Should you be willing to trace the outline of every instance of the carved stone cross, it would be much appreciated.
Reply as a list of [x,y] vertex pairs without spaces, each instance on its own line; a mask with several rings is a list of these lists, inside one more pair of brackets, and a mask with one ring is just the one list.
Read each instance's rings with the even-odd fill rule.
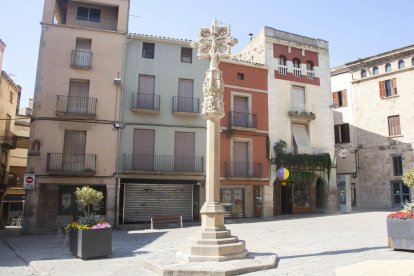
[[224,117],[224,107],[223,96],[224,86],[221,71],[217,68],[221,59],[229,58],[231,54],[231,47],[237,43],[237,39],[231,37],[231,29],[229,25],[219,25],[214,17],[211,27],[201,28],[199,32],[199,39],[190,45],[197,50],[197,56],[201,59],[206,59],[210,61],[210,67],[206,73],[206,77],[203,84],[203,93],[204,99],[202,107],[202,116],[207,119],[215,119]]

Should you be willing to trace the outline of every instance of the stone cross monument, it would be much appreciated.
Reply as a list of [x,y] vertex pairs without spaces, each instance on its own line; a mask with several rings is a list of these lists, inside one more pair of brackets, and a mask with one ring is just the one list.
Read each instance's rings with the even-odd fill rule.
[[224,104],[223,99],[224,85],[221,72],[218,67],[220,60],[229,58],[231,53],[231,47],[237,43],[237,40],[231,36],[231,30],[229,25],[219,25],[216,20],[214,18],[211,27],[201,28],[199,34],[199,39],[190,45],[197,50],[197,54],[200,59],[207,59],[210,63],[203,85],[203,91],[204,101],[202,107],[202,115],[207,121],[206,176],[206,201],[200,211],[201,217],[201,233],[179,249],[177,253],[177,257],[182,260],[193,262],[216,261],[223,261],[244,258],[247,254],[244,241],[239,241],[237,237],[231,235],[224,225],[224,210],[220,202],[220,120],[224,115]]

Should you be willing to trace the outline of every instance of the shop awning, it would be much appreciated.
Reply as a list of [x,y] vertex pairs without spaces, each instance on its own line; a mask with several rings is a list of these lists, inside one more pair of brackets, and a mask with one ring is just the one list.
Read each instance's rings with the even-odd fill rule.
[[311,154],[312,152],[312,148],[310,142],[309,136],[307,132],[306,126],[304,125],[293,124],[292,126],[292,130],[295,141],[297,146],[298,152],[300,154]]

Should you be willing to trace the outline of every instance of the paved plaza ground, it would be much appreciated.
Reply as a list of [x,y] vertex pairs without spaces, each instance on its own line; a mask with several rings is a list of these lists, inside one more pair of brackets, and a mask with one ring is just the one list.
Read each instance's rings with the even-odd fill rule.
[[[233,234],[246,241],[248,250],[256,254],[277,253],[279,260],[277,268],[270,270],[252,273],[246,275],[364,275],[414,275],[414,252],[400,251],[393,251],[387,248],[386,226],[385,219],[388,211],[362,212],[347,214],[317,215],[280,217],[272,220],[227,220],[226,225]],[[174,250],[197,230],[197,226],[181,228],[172,228],[156,230],[123,230],[113,231],[113,256],[109,258],[84,261],[71,255],[67,245],[62,247],[63,241],[56,241],[54,234],[20,236],[4,234],[0,235],[0,275],[89,275],[129,275],[156,275],[143,268],[143,262],[155,254]]]

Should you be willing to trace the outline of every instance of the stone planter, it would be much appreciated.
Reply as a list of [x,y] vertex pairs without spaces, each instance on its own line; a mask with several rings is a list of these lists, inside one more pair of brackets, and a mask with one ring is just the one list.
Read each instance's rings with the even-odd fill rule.
[[395,249],[410,250],[414,250],[414,219],[407,219],[387,218],[387,223],[388,245],[389,247]]
[[112,228],[103,228],[103,229],[73,230],[70,231],[70,250],[72,254],[80,258],[84,259],[101,257],[105,257],[112,254]]

